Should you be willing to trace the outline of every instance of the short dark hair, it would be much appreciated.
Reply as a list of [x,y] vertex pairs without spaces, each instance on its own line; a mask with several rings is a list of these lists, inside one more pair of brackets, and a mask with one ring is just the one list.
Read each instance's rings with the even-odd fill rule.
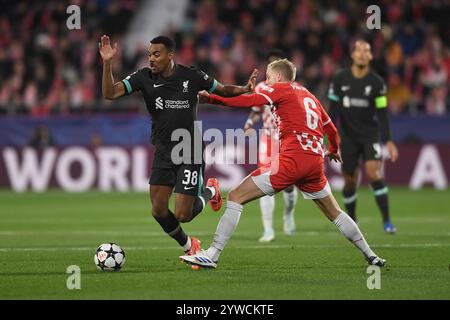
[[150,41],[151,44],[162,44],[167,48],[169,52],[174,52],[175,50],[175,42],[170,38],[166,36],[157,36]]
[[359,37],[355,39],[350,43],[350,53],[354,53],[353,52],[356,48],[356,43],[359,42],[365,43],[369,45],[372,48],[370,41],[362,37]]
[[271,59],[269,58],[272,57],[276,57],[280,59],[282,59],[286,58],[286,55],[284,51],[280,49],[275,48],[275,49],[270,50],[266,57],[267,60]]

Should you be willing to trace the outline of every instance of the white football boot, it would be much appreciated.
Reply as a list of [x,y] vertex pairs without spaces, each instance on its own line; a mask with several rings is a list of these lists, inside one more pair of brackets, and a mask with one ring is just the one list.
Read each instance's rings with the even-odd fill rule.
[[263,243],[268,242],[274,241],[275,237],[273,229],[268,231],[266,230],[261,238],[259,238],[259,242]]
[[381,267],[385,266],[386,262],[386,260],[377,256],[373,256],[366,258],[366,259],[369,265],[374,265],[380,267]]
[[179,257],[180,259],[181,260],[190,265],[199,266],[205,268],[216,268],[217,266],[217,261],[213,261],[207,254],[206,250],[202,250],[197,253],[193,255],[184,255]]

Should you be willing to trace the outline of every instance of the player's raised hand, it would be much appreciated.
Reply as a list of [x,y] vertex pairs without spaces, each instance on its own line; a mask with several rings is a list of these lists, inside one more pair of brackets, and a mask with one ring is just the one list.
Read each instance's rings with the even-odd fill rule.
[[258,69],[255,68],[250,76],[247,84],[248,92],[253,92],[256,86],[256,80],[258,72]]
[[198,91],[198,95],[199,103],[208,103],[210,94],[207,91],[203,90],[199,92]]
[[390,158],[391,161],[394,162],[396,161],[399,155],[398,150],[396,146],[392,141],[388,141],[386,144]]
[[114,43],[114,47],[111,47],[109,36],[103,35],[101,38],[101,42],[99,42],[99,51],[104,62],[110,61],[116,53],[117,51],[117,43]]
[[331,153],[330,151],[326,151],[325,156],[326,158],[327,156],[330,160],[331,161],[335,161],[339,163],[341,163],[343,162],[339,151],[338,151],[335,153]]

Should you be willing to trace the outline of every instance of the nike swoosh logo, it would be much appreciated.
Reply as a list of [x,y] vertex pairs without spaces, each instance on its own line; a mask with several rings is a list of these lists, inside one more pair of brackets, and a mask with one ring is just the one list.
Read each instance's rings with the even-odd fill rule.
[[153,85],[155,89],[156,88],[164,85],[165,84],[157,84],[159,85],[155,84]]
[[350,89],[350,86],[342,86],[341,89],[342,91],[346,91]]
[[184,190],[189,190],[195,187],[186,187],[185,185]]

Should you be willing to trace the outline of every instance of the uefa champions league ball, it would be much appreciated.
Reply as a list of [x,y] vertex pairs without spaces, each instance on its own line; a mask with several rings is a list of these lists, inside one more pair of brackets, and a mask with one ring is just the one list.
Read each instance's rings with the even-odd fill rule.
[[122,248],[118,245],[114,243],[104,243],[98,247],[94,256],[94,261],[97,268],[103,271],[119,271],[123,266],[125,262],[125,254]]

